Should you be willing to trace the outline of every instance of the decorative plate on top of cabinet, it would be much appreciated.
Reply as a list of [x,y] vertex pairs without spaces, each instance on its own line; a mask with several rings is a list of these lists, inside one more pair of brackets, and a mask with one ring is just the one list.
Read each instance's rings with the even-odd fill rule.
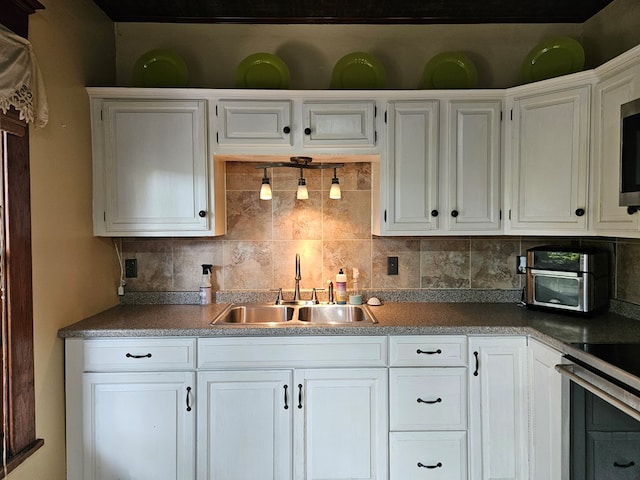
[[175,51],[167,49],[156,49],[147,52],[140,56],[134,65],[133,69],[132,82],[135,87],[182,87],[187,85],[188,79],[188,69],[184,60]]
[[423,73],[422,82],[422,88],[431,89],[441,89],[472,88],[477,85],[478,77],[477,69],[474,63],[466,54],[458,52],[444,52],[434,56],[426,65]]
[[256,53],[246,57],[241,61],[236,70],[236,86],[240,88],[246,88],[285,89],[289,87],[290,77],[290,73],[288,67],[284,61],[274,54],[266,53]]
[[546,79],[577,72],[583,70],[585,59],[585,55],[583,47],[577,40],[569,37],[556,37],[544,41],[531,50],[525,59],[522,66],[522,72],[523,80],[527,83]]
[[386,73],[383,65],[377,58],[370,54],[363,52],[353,52],[346,55],[339,60],[334,67],[330,87],[333,89],[375,89],[384,88],[386,81]]

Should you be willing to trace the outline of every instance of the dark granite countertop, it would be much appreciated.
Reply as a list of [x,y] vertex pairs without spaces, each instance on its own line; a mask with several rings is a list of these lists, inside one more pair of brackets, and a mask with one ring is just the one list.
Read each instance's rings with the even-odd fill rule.
[[561,313],[538,311],[525,308],[512,303],[455,303],[392,302],[371,308],[379,324],[313,325],[294,325],[280,324],[276,326],[238,325],[210,326],[211,322],[228,304],[196,305],[133,305],[117,306],[59,330],[58,335],[63,338],[192,336],[197,337],[248,336],[345,335],[425,335],[434,334],[501,335],[529,335],[565,352],[568,344],[579,342],[596,343],[640,343],[640,321],[607,312],[587,317]]

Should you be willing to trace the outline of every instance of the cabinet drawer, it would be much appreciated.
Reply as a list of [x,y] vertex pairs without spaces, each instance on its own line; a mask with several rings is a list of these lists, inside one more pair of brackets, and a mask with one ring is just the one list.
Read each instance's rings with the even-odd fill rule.
[[587,480],[613,479],[635,479],[640,478],[640,433],[636,432],[588,432],[587,457]]
[[434,335],[432,336],[396,336],[390,338],[390,366],[467,366],[467,341],[466,336],[442,336]]
[[196,340],[192,338],[181,339],[102,339],[88,340],[84,342],[84,371],[119,371],[182,370],[195,368],[195,352]]
[[386,366],[387,340],[385,336],[364,336],[362,337],[280,337],[266,338],[258,337],[246,338],[206,338],[198,340],[198,368],[209,368],[222,369],[226,368],[321,367],[347,366],[352,367]]
[[465,430],[467,425],[467,381],[466,368],[393,368],[389,370],[390,400],[390,430]]
[[390,437],[390,480],[460,480],[467,479],[467,437],[465,431],[459,432],[391,432]]

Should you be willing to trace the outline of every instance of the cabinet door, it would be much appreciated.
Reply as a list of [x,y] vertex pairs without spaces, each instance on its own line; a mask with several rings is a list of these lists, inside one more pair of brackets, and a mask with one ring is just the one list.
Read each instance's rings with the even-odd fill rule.
[[199,399],[197,408],[198,418],[198,480],[244,480],[248,479],[275,480],[291,479],[292,429],[292,411],[296,405],[291,380],[291,370],[277,371],[214,371],[198,373],[198,383]]
[[194,401],[195,374],[191,372],[162,372],[158,373],[87,373],[83,375],[83,418],[84,480],[116,480],[124,478],[151,478],[159,480],[174,480],[195,479],[195,412],[191,407]]
[[512,142],[511,157],[512,164],[511,201],[508,225],[512,233],[527,232],[539,234],[570,233],[584,233],[587,228],[587,178],[589,145],[590,85],[548,93],[517,98],[513,106]]
[[305,102],[302,107],[303,111],[304,132],[303,147],[375,147],[375,101],[347,102]]
[[221,147],[230,146],[239,146],[258,147],[267,145],[292,147],[291,122],[291,113],[292,105],[290,101],[284,100],[221,100],[216,108],[218,124],[217,142]]
[[439,229],[438,191],[439,111],[439,103],[435,101],[390,102],[388,110],[388,151],[386,179],[382,181],[386,186],[386,208],[384,205],[384,233],[390,235],[415,235]]
[[109,100],[95,103],[93,109],[94,135],[94,231],[96,235],[114,236],[190,234],[203,236],[209,230],[213,214],[208,205],[208,194],[205,101],[179,101]]
[[500,209],[501,202],[500,163],[500,138],[501,124],[500,120],[502,101],[448,101],[447,117],[448,123],[446,130],[449,139],[445,144],[446,151],[443,156],[446,162],[447,211],[442,213],[446,216],[448,230],[456,232],[484,232],[495,233],[501,230]]
[[295,388],[294,406],[295,424],[294,454],[295,462],[294,468],[296,480],[311,480],[384,479],[387,475],[387,424],[387,371],[382,368],[364,369],[300,370],[295,372],[294,384]]
[[548,347],[532,339],[529,343],[528,355],[529,359],[530,422],[531,430],[529,451],[530,479],[559,479],[568,477],[563,475],[564,470],[569,468],[568,461],[563,465],[563,459],[569,459],[569,451],[562,441],[562,434],[569,431],[568,397],[569,398],[568,384],[563,383],[562,377],[555,369],[555,365],[562,363],[562,353]]
[[599,234],[614,236],[620,234],[627,237],[631,233],[640,234],[639,229],[640,215],[627,213],[627,207],[619,207],[620,175],[620,108],[622,104],[632,100],[640,95],[640,65],[621,72],[598,83],[594,90],[594,128],[592,170],[592,188],[593,194],[591,211],[594,230]]
[[519,480],[528,478],[528,462],[527,447],[528,443],[527,402],[527,382],[526,378],[527,354],[525,337],[469,337],[469,343],[471,364],[469,369],[470,375],[469,397],[470,407],[469,425],[470,443],[470,480]]

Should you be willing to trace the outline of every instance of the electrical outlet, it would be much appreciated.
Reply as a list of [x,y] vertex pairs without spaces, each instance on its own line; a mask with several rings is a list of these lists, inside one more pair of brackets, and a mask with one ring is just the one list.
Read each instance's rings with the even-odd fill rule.
[[125,259],[125,277],[128,278],[136,278],[137,276],[137,259]]
[[391,257],[387,257],[387,275],[398,275],[398,273],[399,261],[397,256]]

